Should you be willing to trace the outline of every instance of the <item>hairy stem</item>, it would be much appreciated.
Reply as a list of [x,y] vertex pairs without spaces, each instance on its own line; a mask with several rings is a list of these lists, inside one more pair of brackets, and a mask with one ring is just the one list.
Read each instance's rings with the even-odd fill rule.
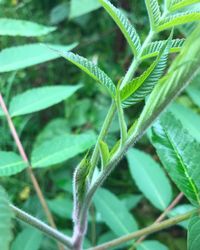
[[61,233],[55,229],[51,227],[34,217],[25,212],[13,205],[10,205],[16,217],[20,220],[36,228],[48,236],[60,243],[61,243],[69,249],[72,249],[72,243],[70,238]]
[[[23,160],[28,166],[27,171],[39,199],[43,209],[45,213],[49,223],[52,227],[56,229],[56,226],[52,215],[48,207],[41,189],[37,180],[34,174],[30,163],[26,154],[15,127],[7,108],[2,95],[0,94],[0,105],[6,117],[11,133],[17,146],[19,152]],[[63,250],[63,248],[59,246],[59,250]]]
[[[111,162],[112,167],[106,167],[106,170],[102,172],[102,173],[95,183],[91,188],[88,193],[84,202],[81,209],[79,221],[81,228],[83,225],[87,225],[87,216],[89,207],[93,196],[98,187],[99,187],[108,176],[111,172],[112,170],[123,156],[125,151],[126,151],[126,146],[124,145],[118,153],[119,157],[114,159],[117,161],[112,164]],[[106,135],[112,121],[116,110],[116,106],[115,102],[113,102],[106,117],[100,133],[91,158],[91,178],[98,161],[99,155],[99,144],[100,140],[103,140],[105,136]],[[121,84],[121,88],[127,84],[132,78],[140,62],[141,57],[144,50],[149,42],[153,39],[154,33],[150,31],[142,46],[141,50],[139,54],[136,58],[134,58]],[[74,241],[79,241],[80,236],[77,232],[77,235],[74,234]]]
[[127,235],[116,239],[93,248],[87,249],[90,250],[104,250],[108,249],[112,247],[118,246],[131,240],[136,238],[154,233],[162,230],[177,224],[188,219],[194,215],[198,213],[200,213],[200,209],[196,209],[192,211],[186,213],[172,218],[159,223],[154,224],[150,226]]

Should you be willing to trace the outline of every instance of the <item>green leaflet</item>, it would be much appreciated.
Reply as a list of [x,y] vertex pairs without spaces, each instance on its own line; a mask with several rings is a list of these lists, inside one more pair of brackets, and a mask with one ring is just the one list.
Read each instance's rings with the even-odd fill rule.
[[[161,50],[164,45],[166,41],[167,40],[156,41],[149,44],[148,44],[143,53],[142,56],[141,60],[145,60],[145,59],[157,56]],[[174,39],[173,41],[172,39],[172,44],[169,52],[172,53],[180,52],[181,49],[185,41],[185,39]]]
[[145,2],[147,9],[149,17],[151,29],[154,30],[155,30],[160,21],[161,15],[161,13],[158,1],[156,0],[145,0]]
[[104,167],[108,161],[110,157],[110,154],[108,146],[104,141],[100,141],[99,146],[101,158],[102,166]]
[[131,175],[139,189],[150,202],[157,208],[162,211],[166,209],[170,203],[172,199],[172,189],[169,181],[160,165],[149,155],[139,150],[135,149],[130,149],[127,154],[128,163]]
[[0,249],[5,250],[9,250],[10,248],[10,243],[12,239],[12,222],[13,214],[11,208],[10,209],[8,198],[6,193],[4,189],[0,186]]
[[38,230],[33,228],[26,228],[18,234],[15,238],[15,239],[12,244],[11,250],[21,250],[21,249],[23,245],[23,250],[38,250],[40,249],[43,238],[43,234]]
[[81,134],[77,135],[71,134],[64,134],[57,136],[56,136],[51,139],[44,142],[33,150],[31,157],[31,162],[33,167],[36,168],[48,167],[57,164],[61,163],[85,151],[91,147],[95,144],[96,138],[95,134],[91,131]]
[[10,152],[0,151],[0,176],[9,176],[14,175],[22,171],[29,166],[24,162],[20,156],[13,152]]
[[118,9],[109,2],[111,1],[105,0],[99,0],[102,5],[113,19],[116,23],[124,35],[132,50],[135,55],[137,55],[139,52],[141,48],[140,38],[139,37],[135,29],[129,21],[127,17]]
[[83,57],[80,56],[71,52],[62,53],[58,52],[62,56],[72,63],[74,64],[98,82],[107,89],[111,96],[114,98],[116,90],[115,86],[112,80],[98,67],[92,62]]
[[199,232],[200,224],[200,217],[197,215],[194,216],[190,219],[188,231],[187,248],[189,250],[198,250],[200,245],[200,230]]
[[76,92],[81,86],[79,85],[74,85],[76,86],[70,85],[63,86],[59,85],[61,86],[49,86],[34,88],[26,91],[12,98],[11,102],[10,103],[9,110],[10,114],[12,117],[21,115],[28,114],[45,109],[59,103],[60,102],[68,98]]
[[166,112],[155,125],[153,129],[152,141],[162,162],[170,176],[179,188],[194,205],[200,205],[200,184],[199,177],[200,171],[199,167],[200,157],[199,153],[200,151],[200,146],[183,128],[181,123],[174,118],[172,114]]
[[169,6],[169,11],[175,11],[187,6],[195,3],[199,3],[199,0],[172,0],[171,3],[170,8]]
[[70,3],[70,15],[69,13],[70,18],[76,18],[88,13],[97,9],[101,6],[98,0],[71,0]]
[[116,235],[120,237],[120,236],[128,234],[137,230],[138,226],[137,227],[137,223],[132,215],[128,210],[128,209],[121,200],[118,199],[114,194],[107,190],[102,188],[99,188],[94,197],[94,204],[96,208],[97,212],[101,214],[103,220],[106,224]]
[[162,48],[158,57],[155,61],[149,68],[148,70],[143,73],[140,77],[135,79],[124,87],[124,89],[122,89],[122,95],[121,97],[123,101],[124,99],[123,106],[124,107],[128,107],[137,103],[143,100],[152,90],[156,84],[160,79],[166,67],[168,58],[169,50],[171,46],[171,42],[172,34],[171,34],[169,39],[166,42]]
[[163,19],[159,24],[156,29],[157,32],[162,31],[166,29],[172,28],[172,27],[183,24],[195,21],[199,21],[200,19],[200,12],[190,11],[192,12],[187,11],[189,12],[177,13],[179,14],[170,15],[170,16]]
[[0,73],[5,72],[13,71],[26,68],[35,65],[49,61],[60,57],[60,55],[54,51],[49,49],[47,46],[49,46],[54,49],[60,51],[67,51],[71,50],[78,45],[75,43],[66,46],[62,45],[46,44],[35,43],[33,44],[29,44],[18,46],[16,46],[4,49],[0,52]]
[[149,240],[145,241],[141,243],[137,246],[136,250],[168,250],[168,248],[164,245],[158,241],[154,240]]
[[49,27],[37,24],[37,23],[32,22],[24,20],[20,20],[7,18],[0,18],[0,35],[11,36],[20,36],[31,37],[45,35],[51,32],[56,30],[56,28],[54,27]]

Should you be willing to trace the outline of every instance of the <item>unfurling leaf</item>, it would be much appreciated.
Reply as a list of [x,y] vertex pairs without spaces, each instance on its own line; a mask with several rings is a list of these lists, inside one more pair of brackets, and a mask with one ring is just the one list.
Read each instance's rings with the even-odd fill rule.
[[129,83],[122,89],[121,94],[121,100],[125,102],[123,102],[123,107],[128,107],[137,103],[143,100],[149,94],[150,94],[155,85],[156,85],[162,76],[166,67],[168,58],[169,51],[171,47],[172,35],[172,33],[169,38],[164,45],[161,50],[160,53],[157,58],[147,70],[139,77],[135,79]]
[[169,7],[169,11],[176,11],[187,6],[197,3],[199,3],[199,0],[171,0],[170,6]]
[[106,0],[99,0],[102,5],[109,14],[113,19],[120,29],[124,35],[132,50],[135,55],[137,55],[139,52],[141,48],[140,38],[139,37],[135,29],[130,22],[126,16],[120,10],[110,3],[110,1]]
[[[158,55],[166,42],[164,39],[164,41],[160,40],[161,41],[156,41],[149,44],[147,46],[144,51],[142,55],[142,60],[153,57],[158,56]],[[180,52],[181,49],[185,41],[185,39],[174,39],[173,41],[172,39],[172,44],[169,52],[171,53],[175,53]]]
[[188,23],[195,21],[199,21],[200,19],[200,12],[196,11],[198,12],[193,11],[189,11],[187,12],[180,13],[172,15],[171,15],[163,19],[159,24],[156,29],[158,32],[167,29],[172,28],[172,27]]
[[147,9],[149,17],[151,28],[153,30],[155,30],[160,21],[161,15],[161,13],[159,5],[158,0],[145,0],[145,2]]
[[74,64],[91,77],[96,81],[98,82],[107,89],[111,96],[114,97],[115,95],[116,89],[114,84],[112,80],[96,65],[92,62],[83,57],[80,56],[71,52],[67,52],[65,53],[60,53],[61,57],[62,56],[69,61]]
[[110,157],[110,154],[108,146],[104,141],[100,141],[99,146],[101,159],[102,165],[102,167],[104,167],[108,161]]
[[89,184],[89,173],[91,168],[91,164],[89,160],[87,158],[87,154],[76,168],[74,173],[73,186],[74,190],[73,195],[74,193],[74,212],[73,217],[75,222],[79,217],[79,212],[82,204],[84,200],[86,194],[88,190]]

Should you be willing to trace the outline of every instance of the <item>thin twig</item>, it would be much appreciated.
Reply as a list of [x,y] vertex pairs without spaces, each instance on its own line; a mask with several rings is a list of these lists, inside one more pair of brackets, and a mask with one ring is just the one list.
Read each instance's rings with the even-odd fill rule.
[[58,242],[62,243],[65,246],[69,249],[72,249],[73,247],[71,241],[71,239],[58,231],[55,229],[49,226],[43,222],[25,212],[13,205],[10,205],[16,217],[20,220],[36,228]]
[[104,250],[108,249],[112,247],[118,246],[129,241],[139,237],[151,234],[162,230],[177,224],[188,219],[195,214],[200,213],[200,209],[196,209],[194,210],[181,215],[171,218],[159,223],[154,224],[150,226],[127,235],[116,239],[93,248],[87,249],[88,250]]
[[[17,147],[20,154],[23,160],[28,166],[27,171],[39,199],[45,213],[48,221],[51,226],[56,229],[56,226],[52,215],[48,207],[43,194],[40,187],[38,182],[33,172],[31,165],[29,161],[26,153],[20,140],[17,132],[13,122],[9,113],[6,105],[4,101],[3,97],[0,92],[0,105],[4,113],[6,118],[12,135]],[[58,246],[60,250],[63,250],[63,248],[59,246]]]
[[[159,217],[158,217],[154,223],[155,224],[160,222],[163,221],[164,217],[165,218],[169,211],[170,211],[179,203],[182,198],[183,198],[184,194],[181,192],[172,202]],[[139,238],[136,243],[137,244],[141,243],[146,237],[147,236],[142,236],[144,237]],[[132,248],[130,249],[132,250]]]

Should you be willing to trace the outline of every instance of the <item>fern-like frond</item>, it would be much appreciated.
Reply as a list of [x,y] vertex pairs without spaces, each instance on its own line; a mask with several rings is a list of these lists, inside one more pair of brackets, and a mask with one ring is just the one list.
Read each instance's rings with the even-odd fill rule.
[[200,1],[198,0],[172,0],[172,2],[169,8],[169,11],[176,11],[187,6],[197,3],[200,3]]
[[114,84],[112,80],[97,66],[92,62],[83,57],[80,56],[71,52],[67,52],[65,53],[61,53],[61,57],[62,56],[72,63],[74,64],[98,82],[107,89],[111,96],[114,97],[115,95],[116,89]]
[[137,55],[139,52],[141,48],[140,38],[135,29],[128,19],[120,10],[110,3],[110,1],[106,0],[99,0],[102,5],[115,22],[118,26],[124,35],[132,50],[135,55]]
[[[159,53],[166,42],[166,40],[159,40],[161,41],[156,41],[149,44],[147,46],[144,51],[142,55],[142,60],[149,58],[158,56]],[[172,45],[170,51],[170,53],[175,53],[179,52],[182,47],[184,43],[185,39],[176,39],[172,40]]]
[[158,25],[160,21],[161,15],[161,13],[158,1],[156,0],[145,0],[145,2],[147,9],[149,17],[151,28],[153,30],[155,30]]
[[[170,37],[166,42],[163,47],[157,59],[156,60],[150,67],[141,77],[140,82],[137,83],[137,85],[134,85],[134,82],[129,84],[136,88],[132,88],[131,94],[123,103],[123,107],[126,108],[139,102],[143,100],[149,94],[150,94],[156,84],[160,79],[162,76],[167,64],[168,57],[169,51],[171,47],[172,42],[172,38],[170,35]],[[146,75],[146,80],[145,78]]]
[[199,21],[200,19],[200,12],[198,11],[189,11],[185,12],[172,15],[169,16],[163,19],[159,24],[156,29],[158,32],[161,31],[171,28],[175,26],[184,24],[189,23],[195,21]]

